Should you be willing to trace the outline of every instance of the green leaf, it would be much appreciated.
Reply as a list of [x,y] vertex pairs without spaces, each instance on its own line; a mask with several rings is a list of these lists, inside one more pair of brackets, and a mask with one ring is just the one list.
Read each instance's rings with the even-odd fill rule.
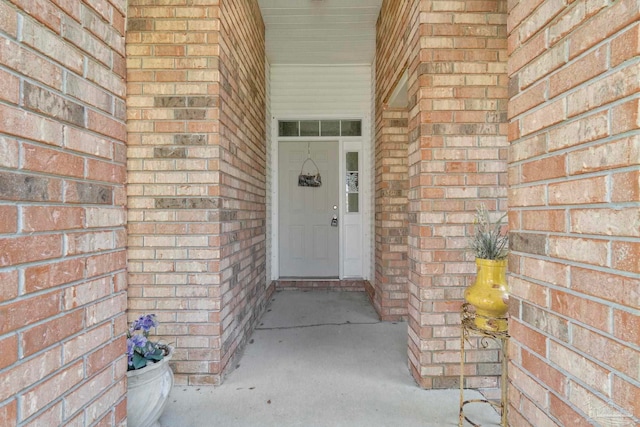
[[140,369],[146,366],[147,362],[147,359],[146,359],[141,355],[136,352],[136,353],[133,354],[133,365],[134,369]]
[[489,214],[485,207],[482,203],[478,208],[474,219],[475,229],[475,233],[471,238],[470,245],[476,257],[483,259],[503,259],[507,257],[508,251],[508,234],[501,234],[502,226],[502,221],[506,218],[506,214],[494,222],[491,222]]
[[162,351],[160,350],[156,350],[155,352],[148,355],[147,357],[148,359],[157,361],[162,360],[164,356]]

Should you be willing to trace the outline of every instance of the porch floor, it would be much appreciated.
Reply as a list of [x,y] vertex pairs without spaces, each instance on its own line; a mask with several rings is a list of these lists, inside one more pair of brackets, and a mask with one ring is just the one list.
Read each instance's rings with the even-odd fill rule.
[[[165,427],[255,426],[350,426],[403,426],[438,427],[458,425],[458,390],[421,390],[413,380],[407,368],[407,323],[380,323],[364,292],[301,291],[278,291],[273,296],[267,311],[235,369],[220,387],[197,387],[175,386],[160,422]],[[488,404],[466,405],[464,413],[477,423],[484,425],[499,425],[499,416]],[[481,397],[479,393],[469,391],[465,393],[465,399]]]

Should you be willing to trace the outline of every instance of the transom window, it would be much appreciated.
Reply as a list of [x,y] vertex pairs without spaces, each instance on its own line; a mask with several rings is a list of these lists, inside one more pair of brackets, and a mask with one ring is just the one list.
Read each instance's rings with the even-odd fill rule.
[[362,120],[301,120],[293,121],[289,121],[278,121],[278,132],[280,137],[321,137],[343,136],[347,137],[354,136],[362,136]]

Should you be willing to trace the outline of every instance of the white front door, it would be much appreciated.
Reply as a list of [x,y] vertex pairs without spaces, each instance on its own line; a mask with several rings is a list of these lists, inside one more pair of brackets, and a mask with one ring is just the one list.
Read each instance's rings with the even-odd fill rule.
[[[339,147],[337,141],[319,141],[315,142],[279,142],[279,242],[280,278],[339,278],[339,166],[338,157]],[[320,172],[322,185],[318,187],[306,187],[298,185],[298,178],[303,164],[308,157],[314,161]],[[305,163],[304,173],[316,171],[311,161]],[[336,220],[331,224],[335,215]]]

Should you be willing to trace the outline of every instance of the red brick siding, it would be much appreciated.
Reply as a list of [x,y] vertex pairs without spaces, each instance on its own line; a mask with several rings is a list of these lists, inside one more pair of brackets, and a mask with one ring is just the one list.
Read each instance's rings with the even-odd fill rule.
[[220,315],[223,326],[222,339],[221,371],[238,350],[246,343],[266,304],[266,152],[265,107],[266,93],[265,70],[265,28],[257,1],[227,0],[221,3],[220,68],[221,76],[220,99],[220,177],[219,194],[221,198],[219,225],[221,260],[220,264],[222,309]]
[[638,39],[640,7],[636,0],[598,1],[577,1],[566,4],[560,1],[512,2],[509,17],[510,134],[509,175],[509,200],[512,255],[510,259],[512,297],[511,306],[510,422],[517,426],[614,424],[637,425],[640,421],[640,400],[638,330],[640,219],[638,166],[640,162],[638,108],[640,93]]
[[[380,317],[385,320],[395,320],[408,317],[408,292],[407,283],[409,262],[407,251],[408,228],[407,203],[409,185],[408,174],[407,151],[409,132],[409,116],[406,110],[387,111],[389,98],[407,68],[412,69],[418,61],[417,50],[419,15],[417,2],[383,1],[376,30],[375,87],[375,212],[375,280],[368,292]],[[409,72],[408,79],[410,103],[414,102],[416,90],[415,75]]]
[[375,168],[376,167],[375,225],[376,237],[375,255],[376,263],[375,290],[373,298],[374,305],[382,320],[397,320],[407,317],[408,307],[407,277],[408,271],[407,243],[408,225],[407,211],[408,175],[407,153],[408,135],[408,114],[406,110],[383,110],[377,124]]
[[380,124],[385,105],[388,101],[391,94],[407,67],[410,61],[415,60],[412,49],[417,40],[415,37],[419,18],[417,6],[406,1],[383,1],[378,19],[376,30],[375,86],[375,100],[376,130]]
[[[407,198],[409,185],[407,155],[408,133],[408,111],[387,111],[389,98],[411,61],[417,60],[413,55],[416,51],[418,20],[418,2],[396,1],[383,1],[377,23],[376,40],[374,111],[375,165],[375,276],[372,286],[366,288],[378,314],[382,320],[396,320],[408,317],[408,292],[407,285],[408,267],[407,244],[408,233]],[[414,94],[415,86],[409,91]]]
[[[384,133],[383,113],[384,105],[404,69],[408,68],[408,187],[407,276],[409,335],[409,365],[416,380],[426,388],[449,388],[457,385],[459,370],[459,311],[464,289],[473,279],[475,271],[472,255],[466,250],[473,214],[479,202],[484,202],[490,210],[506,211],[506,186],[507,136],[506,113],[507,86],[506,67],[506,1],[474,2],[433,1],[427,2],[402,2],[384,1],[378,23],[376,70],[376,102],[377,132]],[[497,386],[497,354],[494,349],[472,353],[467,368],[467,387],[492,388]],[[380,275],[376,285],[384,284],[385,276]],[[380,159],[388,159],[388,154],[378,153]],[[378,259],[376,267],[381,272],[383,267]],[[377,227],[377,234],[385,233],[383,228]]]
[[210,221],[219,205],[219,65],[219,34],[220,26],[218,1],[202,2],[196,6],[181,5],[158,7],[141,0],[129,2],[127,41],[127,91],[129,145],[128,182],[129,314],[130,320],[142,313],[156,313],[161,323],[158,331],[162,338],[176,346],[172,364],[177,384],[206,384],[219,382],[219,368],[212,363],[220,360],[220,260],[221,256],[218,242],[219,224]]
[[99,420],[110,425],[124,425],[126,414],[116,409],[126,404],[125,312],[126,306],[125,202],[124,27],[125,13],[123,1],[105,1],[100,3],[2,0],[0,4],[0,175],[0,359],[0,422],[2,426],[92,424]]
[[[459,312],[464,289],[474,281],[475,271],[473,256],[467,249],[474,212],[479,203],[484,203],[490,211],[506,211],[506,173],[507,151],[506,1],[459,2],[434,1],[421,3],[418,62],[413,70],[417,88],[410,114],[409,163],[409,217],[410,363],[414,375],[423,386],[437,388],[457,387],[459,379]],[[470,354],[466,366],[465,386],[475,388],[495,388],[498,382],[497,351],[477,351]]]
[[265,239],[264,176],[264,28],[255,3],[211,1],[190,5],[156,7],[145,1],[130,1],[128,28],[129,234],[129,300],[130,318],[144,312],[156,312],[162,323],[159,332],[165,340],[176,344],[173,366],[178,384],[218,384],[225,366],[250,327],[264,299],[264,243]]

